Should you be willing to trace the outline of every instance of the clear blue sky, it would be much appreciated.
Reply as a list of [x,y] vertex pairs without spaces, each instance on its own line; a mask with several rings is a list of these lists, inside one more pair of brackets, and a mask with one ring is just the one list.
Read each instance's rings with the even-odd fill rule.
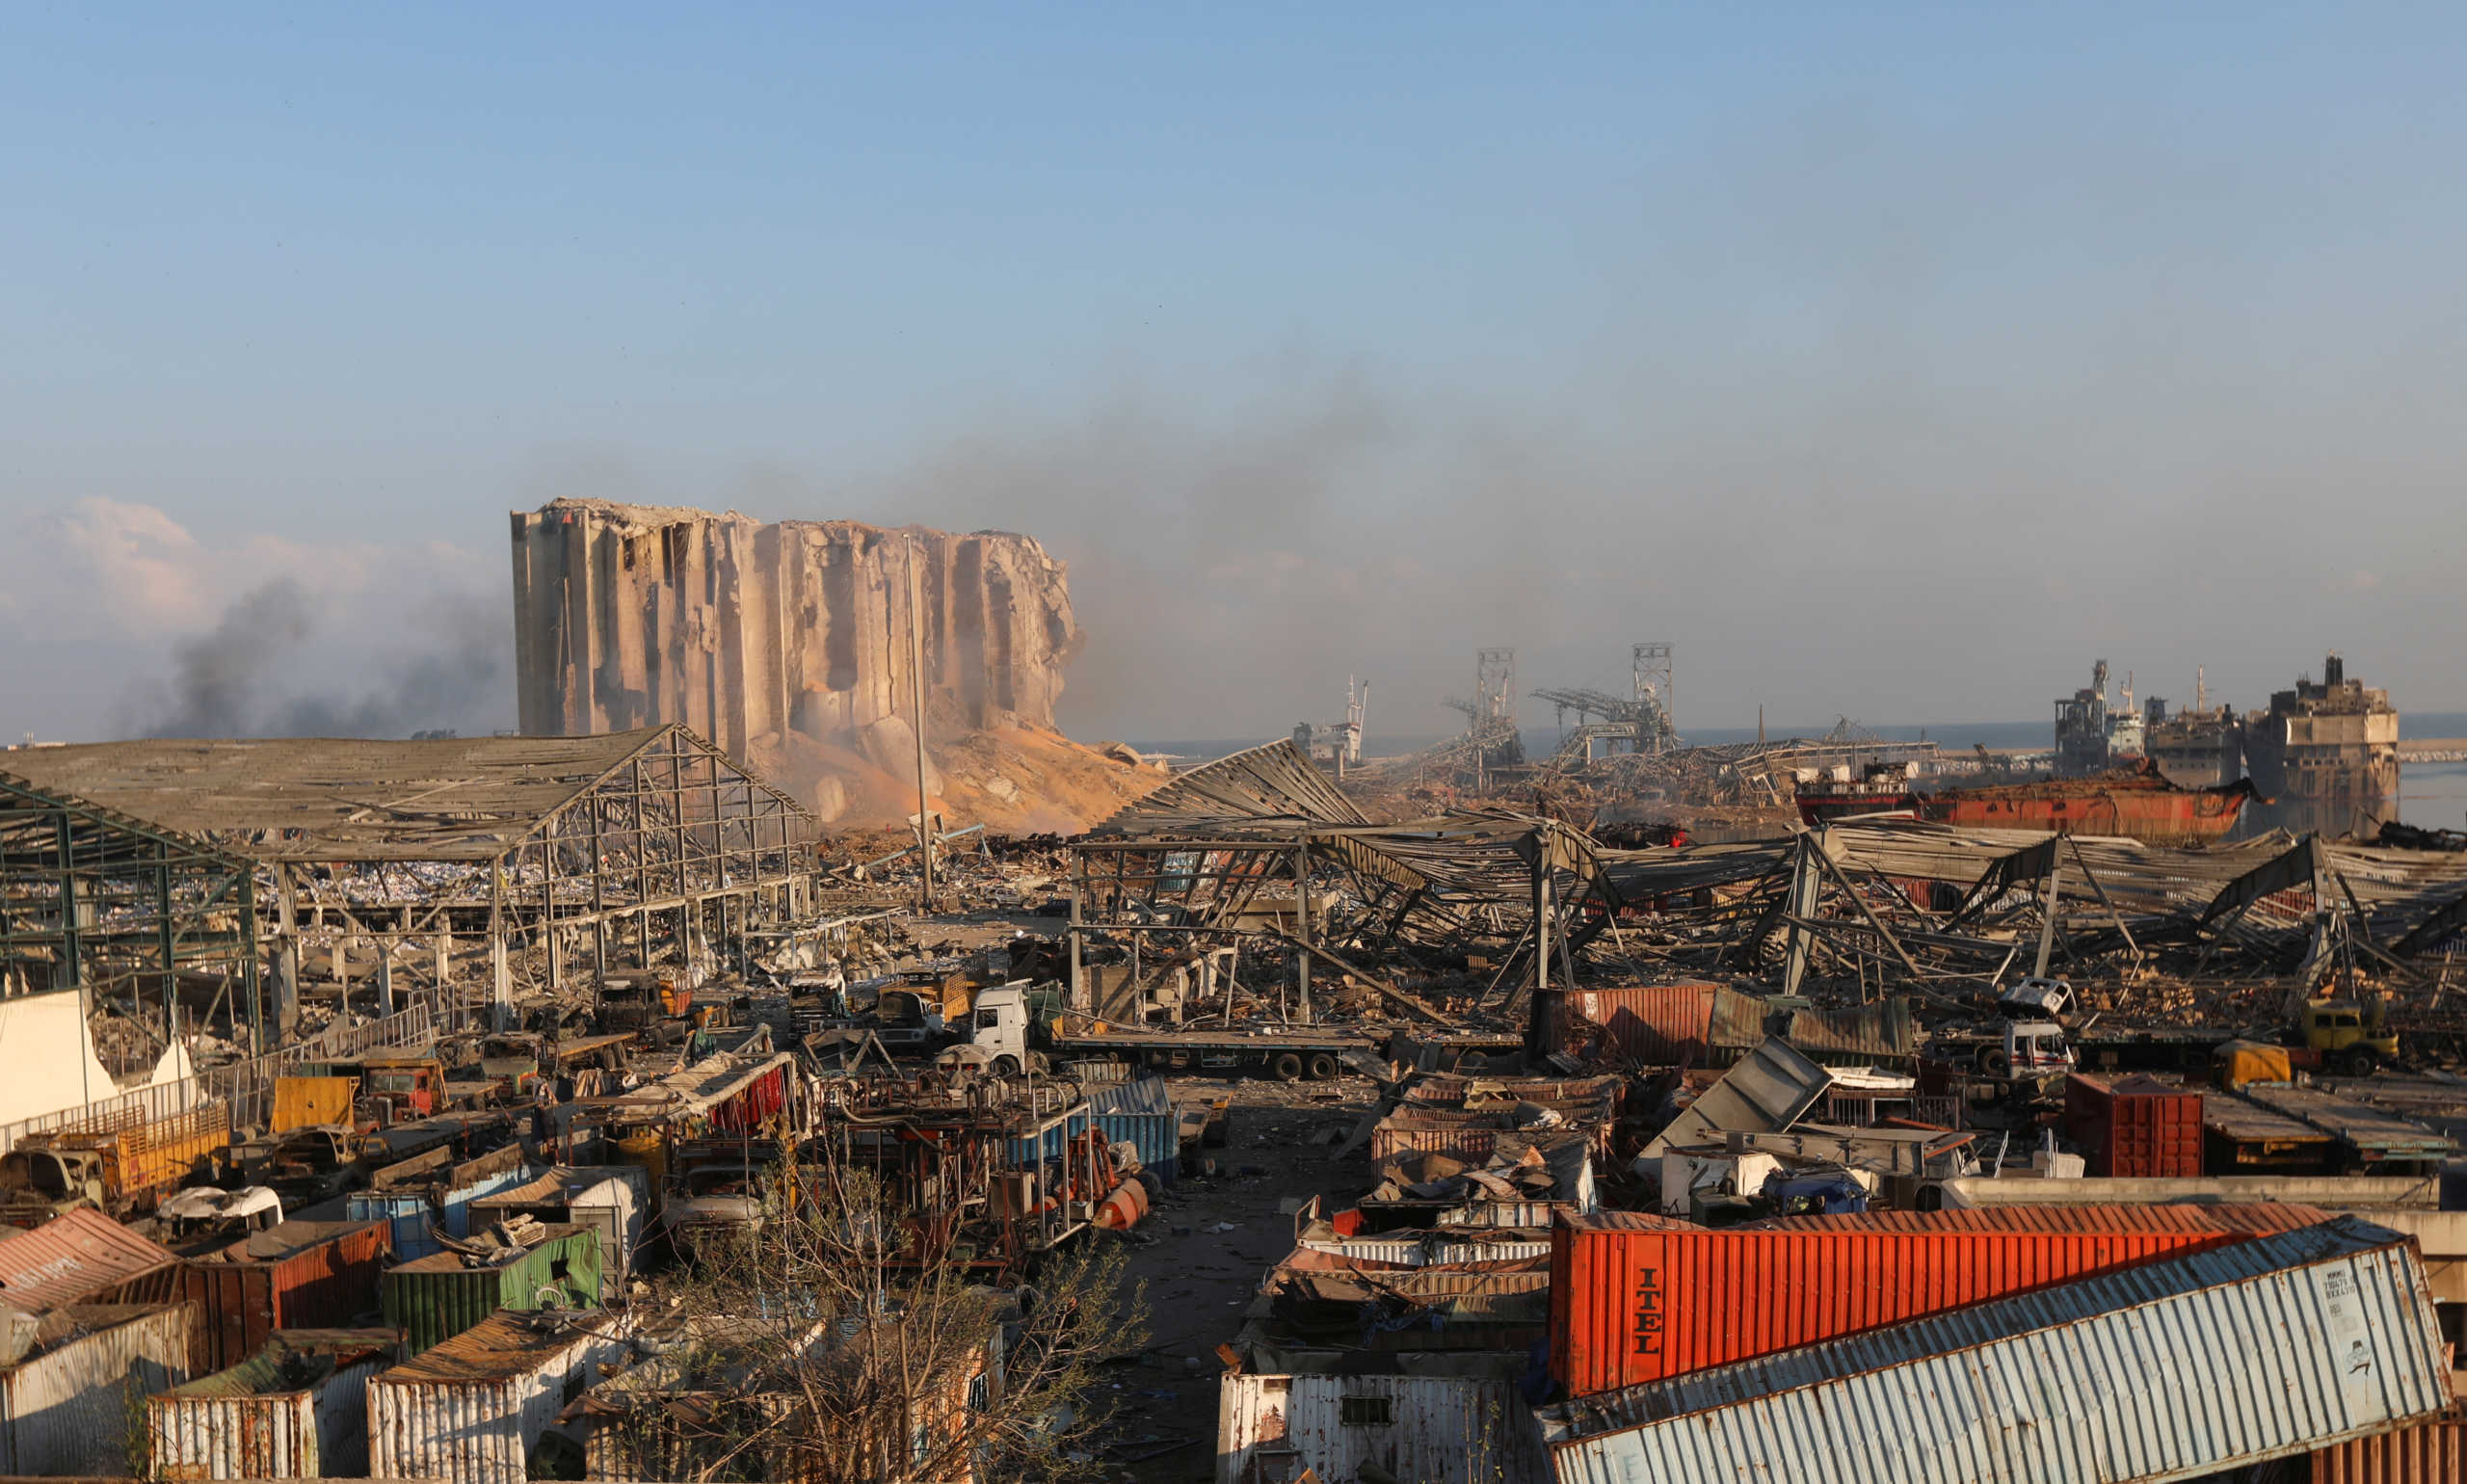
[[1437,729],[1475,644],[1518,644],[1531,683],[1605,683],[1635,638],[1679,643],[1684,724],[1861,714],[1876,722],[2038,715],[2102,653],[2188,697],[2193,664],[2248,706],[2333,646],[2417,709],[2461,708],[2459,573],[2467,12],[2452,7],[1149,7],[1118,8],[13,7],[0,21],[0,499],[72,593],[133,579],[93,556],[95,500],[154,511],[224,567],[138,623],[15,599],[41,638],[0,663],[0,731],[84,735],[130,725],[169,647],[271,573],[344,571],[314,595],[333,685],[366,684],[337,633],[379,626],[403,657],[421,645],[366,596],[416,568],[469,613],[503,602],[503,511],[563,492],[1029,530],[1070,559],[1092,642],[1071,720],[1092,734],[1264,734],[1337,708],[1348,671],[1375,676],[1387,730]]

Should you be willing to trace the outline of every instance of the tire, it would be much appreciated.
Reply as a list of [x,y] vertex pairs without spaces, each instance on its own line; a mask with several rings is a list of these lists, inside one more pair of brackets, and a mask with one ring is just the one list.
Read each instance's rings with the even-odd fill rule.
[[2377,1057],[2371,1048],[2359,1046],[2349,1047],[2339,1055],[2338,1064],[2345,1075],[2357,1078],[2369,1076],[2377,1069]]
[[991,1065],[992,1073],[1002,1078],[1014,1077],[1020,1074],[1021,1067],[1017,1059],[1007,1054],[995,1057]]
[[2001,1048],[1992,1048],[1982,1053],[1981,1060],[1982,1069],[1988,1075],[2001,1077],[2009,1074],[2011,1068],[2009,1055]]
[[1289,1082],[1300,1080],[1306,1069],[1302,1058],[1297,1052],[1287,1051],[1276,1055],[1269,1065],[1270,1073],[1280,1081]]
[[1316,1081],[1333,1080],[1340,1074],[1341,1067],[1337,1058],[1330,1053],[1318,1052],[1310,1057],[1309,1072],[1310,1078]]

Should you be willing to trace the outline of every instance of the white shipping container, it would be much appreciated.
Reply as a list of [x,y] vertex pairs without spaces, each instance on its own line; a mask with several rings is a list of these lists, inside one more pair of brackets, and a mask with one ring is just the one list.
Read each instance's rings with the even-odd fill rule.
[[[221,1480],[365,1476],[367,1461],[366,1389],[369,1378],[394,1363],[402,1345],[398,1332],[375,1331],[280,1331],[273,1342],[242,1365],[150,1397],[146,1406],[154,1477],[174,1480]],[[299,1351],[320,1374],[296,1386],[285,1386],[284,1349]]]
[[1353,1480],[1366,1463],[1416,1484],[1547,1484],[1551,1476],[1531,1412],[1510,1381],[1456,1376],[1243,1374],[1221,1378],[1217,1484],[1297,1479],[1307,1468],[1322,1480]]
[[1925,1484],[1993,1478],[2008,1484],[2184,1480],[2303,1453],[2436,1414],[2450,1399],[2449,1376],[2430,1293],[2413,1242],[2351,1216],[2326,1223],[1555,1406],[1541,1415],[1556,1478],[1566,1484],[1628,1484],[1656,1479],[1888,1480]]
[[434,1479],[448,1484],[526,1484],[530,1456],[564,1406],[600,1379],[601,1372],[627,1351],[630,1329],[623,1317],[602,1312],[501,1312],[368,1381],[369,1471],[372,1477]]
[[34,1351],[15,1365],[0,1367],[0,1475],[135,1475],[146,1464],[145,1397],[188,1379],[191,1307],[184,1304],[66,1307],[43,1317]]

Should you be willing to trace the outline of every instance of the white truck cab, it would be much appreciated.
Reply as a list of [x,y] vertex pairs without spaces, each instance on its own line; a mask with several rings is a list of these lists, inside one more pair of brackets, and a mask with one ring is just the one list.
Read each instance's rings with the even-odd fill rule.
[[1045,1058],[1031,1048],[1027,981],[1018,981],[978,991],[961,1043],[940,1053],[935,1065],[947,1070],[968,1070],[999,1076],[1015,1076],[1027,1070],[1044,1070]]

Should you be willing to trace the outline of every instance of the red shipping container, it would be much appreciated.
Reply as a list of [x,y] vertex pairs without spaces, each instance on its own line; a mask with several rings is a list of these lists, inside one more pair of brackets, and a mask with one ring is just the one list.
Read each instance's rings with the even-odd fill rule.
[[1706,1064],[1717,987],[1708,982],[1677,984],[1556,991],[1542,996],[1534,1008],[1542,1017],[1541,1050],[1582,1053],[1601,1048],[1647,1065]]
[[1587,1395],[1663,1379],[2108,1271],[2319,1223],[2326,1214],[2307,1206],[2253,1206],[2025,1207],[1791,1218],[1728,1229],[1676,1228],[1663,1218],[1622,1212],[1561,1218],[1554,1227],[1552,1259],[1551,1370],[1572,1395]]
[[2077,1073],[2067,1077],[2065,1124],[2067,1137],[2083,1153],[2087,1176],[2138,1179],[2201,1177],[2203,1170],[2203,1093],[2138,1073],[2114,1082]]
[[379,1282],[391,1261],[390,1223],[290,1221],[184,1262],[181,1296],[199,1304],[195,1369],[201,1374],[234,1365],[253,1355],[278,1329],[348,1328],[360,1316],[380,1310]]

